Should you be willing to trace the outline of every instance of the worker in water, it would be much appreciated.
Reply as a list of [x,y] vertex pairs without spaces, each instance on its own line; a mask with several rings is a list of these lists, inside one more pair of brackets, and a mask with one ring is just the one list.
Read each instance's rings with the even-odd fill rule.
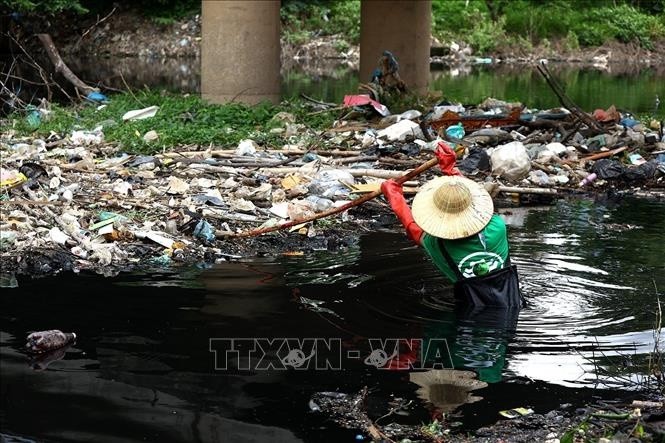
[[493,202],[491,196],[481,185],[464,177],[455,166],[456,158],[455,152],[445,143],[440,142],[435,153],[439,160],[439,166],[444,175],[427,182],[416,195],[413,201],[413,212],[406,203],[400,184],[393,180],[386,180],[381,187],[382,192],[412,240],[423,247],[438,269],[455,284],[455,296],[460,301],[478,306],[491,306],[514,307],[523,305],[516,268],[510,261],[506,227],[501,217],[493,213]]

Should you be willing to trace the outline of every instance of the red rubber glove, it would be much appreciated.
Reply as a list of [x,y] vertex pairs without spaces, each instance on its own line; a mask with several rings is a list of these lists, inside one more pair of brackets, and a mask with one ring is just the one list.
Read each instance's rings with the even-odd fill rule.
[[418,226],[414,220],[410,209],[403,195],[402,186],[392,179],[384,181],[381,185],[381,190],[392,209],[406,230],[408,237],[420,246],[424,231]]
[[452,148],[443,142],[439,142],[435,154],[439,161],[439,166],[444,175],[453,175],[462,176],[462,173],[455,167],[456,161],[456,155]]

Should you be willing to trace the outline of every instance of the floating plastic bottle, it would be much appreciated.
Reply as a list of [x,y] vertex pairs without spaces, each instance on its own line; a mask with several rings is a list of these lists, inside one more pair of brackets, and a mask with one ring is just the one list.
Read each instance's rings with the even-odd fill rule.
[[40,353],[49,352],[66,346],[76,341],[76,333],[64,333],[59,330],[48,330],[46,331],[42,331],[34,332],[28,335],[26,347],[30,353]]

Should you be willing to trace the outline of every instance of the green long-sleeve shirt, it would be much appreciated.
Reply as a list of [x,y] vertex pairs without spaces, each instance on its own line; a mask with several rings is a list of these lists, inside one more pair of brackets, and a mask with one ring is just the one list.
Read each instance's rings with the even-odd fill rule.
[[425,233],[422,239],[422,245],[439,270],[454,283],[458,280],[456,273],[449,266],[441,250],[441,242],[445,242],[446,250],[454,261],[465,278],[469,278],[479,274],[479,269],[485,267],[486,272],[502,268],[506,265],[509,253],[509,249],[505,224],[499,215],[495,214],[481,232],[469,237],[453,240],[444,240]]

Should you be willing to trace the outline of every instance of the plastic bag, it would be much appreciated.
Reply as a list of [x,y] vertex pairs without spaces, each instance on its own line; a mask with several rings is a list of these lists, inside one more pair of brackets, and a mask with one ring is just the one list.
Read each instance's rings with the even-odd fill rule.
[[525,146],[520,141],[516,141],[503,145],[499,146],[493,150],[490,157],[493,175],[504,177],[509,180],[518,180],[526,176],[530,170],[531,166],[530,160]]
[[352,184],[355,182],[353,175],[346,171],[335,169],[331,169],[318,172],[308,186],[309,192],[317,196],[330,199],[336,196],[347,196],[349,192],[348,188],[342,184],[342,182]]
[[466,173],[471,173],[477,170],[482,171],[486,171],[490,170],[490,159],[485,149],[479,148],[472,148],[470,151],[468,156],[459,162],[457,164],[458,169]]
[[636,182],[648,180],[654,178],[658,170],[659,164],[657,160],[651,160],[636,167],[630,167],[626,168],[622,177],[625,180],[631,182]]
[[463,138],[465,134],[464,128],[461,123],[451,126],[449,126],[446,130],[446,135],[450,138],[454,139],[458,139],[458,140]]
[[602,159],[595,162],[593,166],[592,171],[600,178],[606,180],[618,179],[625,172],[625,167],[619,162],[608,159]]

